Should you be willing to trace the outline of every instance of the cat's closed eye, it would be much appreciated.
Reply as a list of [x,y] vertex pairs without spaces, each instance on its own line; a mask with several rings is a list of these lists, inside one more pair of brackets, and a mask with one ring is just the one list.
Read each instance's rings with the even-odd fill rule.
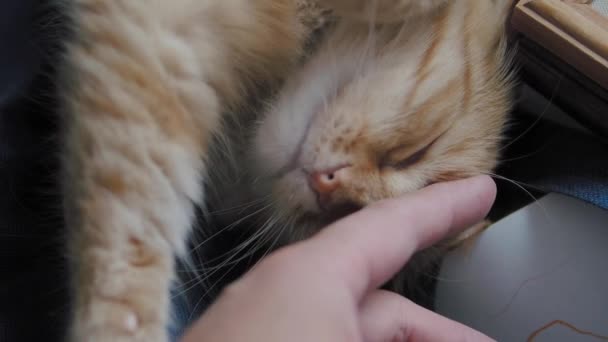
[[398,170],[403,170],[414,165],[422,160],[430,149],[441,136],[440,136],[415,151],[410,145],[401,145],[390,150],[380,161],[380,168],[390,168]]

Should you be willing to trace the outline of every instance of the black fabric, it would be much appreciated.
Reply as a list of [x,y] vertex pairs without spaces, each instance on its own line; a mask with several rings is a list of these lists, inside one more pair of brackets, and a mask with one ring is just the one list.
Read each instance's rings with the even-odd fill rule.
[[557,192],[583,200],[604,209],[608,209],[608,143],[596,135],[590,135],[574,129],[566,128],[558,124],[543,120],[538,121],[534,115],[525,115],[520,111],[512,125],[512,132],[508,148],[505,152],[502,165],[498,172],[502,175],[527,187],[545,192]]
[[61,335],[67,304],[65,285],[66,277],[61,244],[63,233],[57,193],[53,180],[56,173],[56,118],[52,79],[54,59],[57,52],[57,39],[64,33],[61,18],[50,3],[31,0],[1,0],[0,5],[0,341],[58,341]]

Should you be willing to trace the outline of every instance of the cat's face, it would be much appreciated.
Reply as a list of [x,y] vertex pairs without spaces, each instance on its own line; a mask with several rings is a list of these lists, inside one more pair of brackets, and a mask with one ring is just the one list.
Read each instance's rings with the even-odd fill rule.
[[281,216],[294,218],[301,223],[294,225],[310,231],[289,232],[293,235],[304,236],[330,221],[376,201],[414,191],[432,183],[490,172],[496,164],[501,132],[509,107],[508,88],[503,78],[496,76],[499,67],[476,66],[465,60],[458,61],[458,53],[447,53],[455,47],[445,42],[429,55],[429,44],[418,43],[421,51],[402,49],[372,56],[358,48],[340,49],[349,53],[338,57],[320,56],[310,63],[286,88],[274,107],[259,124],[253,142],[253,171],[258,181],[254,186],[257,196],[270,196],[274,211]]

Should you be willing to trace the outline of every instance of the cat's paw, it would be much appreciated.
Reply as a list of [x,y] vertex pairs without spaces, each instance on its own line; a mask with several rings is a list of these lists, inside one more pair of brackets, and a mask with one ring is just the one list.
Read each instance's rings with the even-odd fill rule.
[[150,315],[146,315],[148,319],[144,319],[144,315],[138,314],[138,310],[125,302],[101,298],[91,299],[89,304],[84,307],[77,308],[71,327],[69,342],[167,342],[168,339],[165,322],[158,318],[154,319],[150,319]]

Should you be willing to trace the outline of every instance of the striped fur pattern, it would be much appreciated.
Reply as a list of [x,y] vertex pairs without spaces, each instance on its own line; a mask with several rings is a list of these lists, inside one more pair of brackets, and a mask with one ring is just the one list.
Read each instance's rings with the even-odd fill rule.
[[[459,0],[449,1],[377,0],[371,9],[358,0],[325,0],[342,18],[312,59],[296,73],[290,73],[299,57],[306,32],[298,19],[296,0],[65,0],[74,22],[74,38],[67,44],[62,79],[65,119],[63,179],[73,281],[73,312],[69,340],[81,342],[166,341],[169,318],[169,287],[174,277],[174,257],[186,255],[185,243],[193,220],[195,205],[207,202],[228,207],[234,204],[265,221],[260,230],[289,242],[311,234],[325,222],[345,213],[336,209],[345,204],[360,207],[377,200],[417,189],[431,182],[487,172],[494,167],[500,133],[509,104],[508,83],[501,40],[504,9],[495,1]],[[276,84],[290,74],[284,89],[256,127],[244,127],[254,135],[227,143],[237,145],[231,161],[209,153],[213,136],[222,136],[222,113],[234,111],[251,88],[261,83]],[[321,210],[302,173],[325,169],[348,164],[326,209]],[[230,197],[230,188],[237,185],[238,196]],[[241,215],[230,215],[230,220],[241,222]],[[262,202],[263,210],[250,211]]]
[[174,256],[184,254],[185,241],[191,227],[195,205],[204,202],[203,185],[204,176],[211,167],[206,158],[210,137],[220,129],[220,114],[240,102],[250,84],[278,81],[298,57],[302,27],[296,19],[295,4],[288,0],[251,1],[247,0],[68,0],[65,4],[74,20],[74,37],[67,45],[63,73],[63,101],[66,113],[64,163],[65,215],[68,222],[73,279],[73,313],[69,340],[76,342],[166,341],[170,302],[169,288],[174,276]]

